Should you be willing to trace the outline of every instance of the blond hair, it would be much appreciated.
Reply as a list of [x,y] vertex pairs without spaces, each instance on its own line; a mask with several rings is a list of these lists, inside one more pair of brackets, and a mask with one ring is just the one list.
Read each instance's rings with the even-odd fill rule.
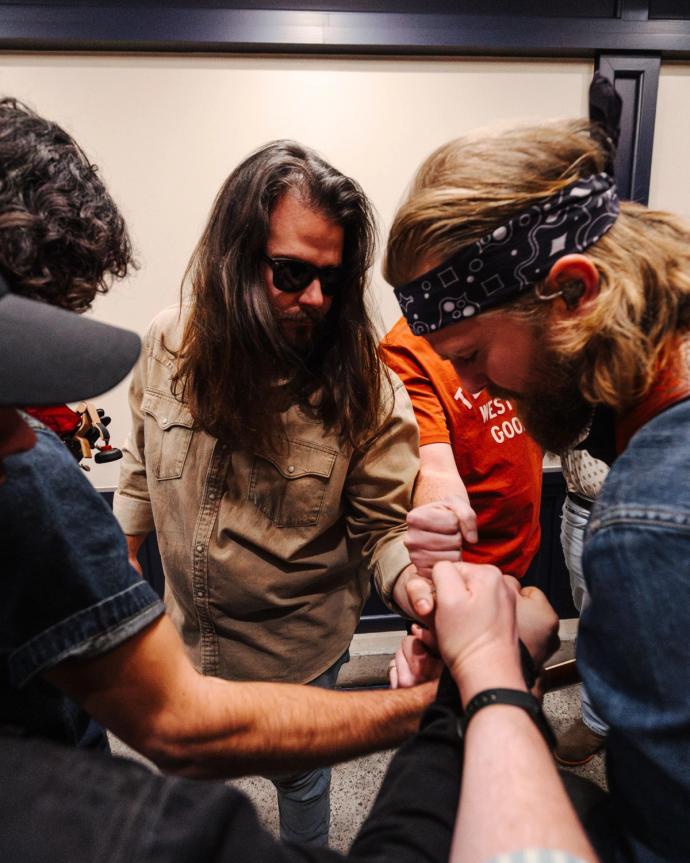
[[[690,329],[690,227],[673,214],[651,210],[633,203],[623,202],[618,220],[607,234],[585,251],[599,272],[600,290],[596,299],[554,326],[551,332],[554,347],[574,362],[581,392],[587,400],[623,410],[648,393],[659,367],[673,356],[679,337]],[[605,156],[586,121],[555,122],[457,139],[436,150],[421,166],[391,227],[384,263],[384,277],[397,288],[417,276],[421,265],[443,261],[543,198],[554,195],[577,179],[604,170]],[[551,304],[541,302],[532,290],[487,315],[502,312],[542,321],[550,314]]]

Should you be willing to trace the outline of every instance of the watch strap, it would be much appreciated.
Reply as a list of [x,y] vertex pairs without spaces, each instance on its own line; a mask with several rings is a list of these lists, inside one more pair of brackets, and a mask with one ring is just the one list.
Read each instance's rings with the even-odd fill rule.
[[497,688],[484,690],[475,695],[468,703],[463,714],[458,721],[458,734],[464,738],[468,724],[474,715],[482,708],[493,705],[506,705],[519,707],[527,712],[538,727],[550,750],[554,750],[556,743],[555,736],[543,712],[539,701],[529,692],[512,689]]

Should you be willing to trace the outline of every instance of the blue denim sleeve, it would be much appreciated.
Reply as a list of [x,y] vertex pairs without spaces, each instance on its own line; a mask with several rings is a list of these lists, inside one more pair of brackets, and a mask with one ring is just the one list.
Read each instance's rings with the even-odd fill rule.
[[35,429],[37,441],[33,450],[4,459],[6,481],[0,485],[0,520],[3,536],[3,598],[0,610],[0,637],[9,679],[14,686],[22,686],[35,675],[68,657],[98,655],[117,646],[163,613],[163,605],[153,589],[129,566],[126,542],[104,499],[95,491],[61,441],[45,428]]
[[690,510],[684,513],[675,494],[675,506],[659,505],[648,499],[646,507],[622,502],[595,512],[595,524],[585,543],[584,566],[592,604],[582,615],[578,645],[578,665],[595,708],[610,727],[607,749],[609,785],[626,843],[635,849],[631,860],[690,859],[690,833],[687,829],[687,815],[690,810],[690,659],[687,646],[690,629]]

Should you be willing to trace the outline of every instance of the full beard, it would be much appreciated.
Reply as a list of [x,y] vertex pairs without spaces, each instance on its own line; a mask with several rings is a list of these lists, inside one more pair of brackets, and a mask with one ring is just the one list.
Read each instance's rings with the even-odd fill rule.
[[322,337],[324,316],[316,313],[297,312],[293,313],[281,313],[276,316],[282,337],[292,351],[301,358],[306,358],[311,354],[314,347]]
[[515,403],[516,410],[528,433],[545,451],[559,455],[579,442],[591,420],[593,408],[580,394],[574,362],[563,359],[554,349],[547,349],[541,356],[541,365],[531,378],[523,393],[505,392],[496,387],[489,387],[491,394],[505,397]]

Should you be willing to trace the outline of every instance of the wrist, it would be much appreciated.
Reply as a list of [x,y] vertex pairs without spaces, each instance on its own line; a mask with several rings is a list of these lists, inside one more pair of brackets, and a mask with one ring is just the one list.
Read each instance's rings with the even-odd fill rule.
[[475,696],[480,692],[487,689],[513,689],[523,691],[528,691],[517,655],[515,657],[490,659],[481,662],[467,663],[457,668],[452,668],[451,672],[459,690],[463,707]]
[[[479,692],[465,705],[463,714],[458,721],[458,734],[462,740],[466,737],[468,727],[476,714],[481,712],[486,717],[484,709],[492,708],[492,712],[500,709],[502,713],[506,707],[525,711],[531,718],[542,735],[549,749],[553,750],[556,745],[556,740],[553,732],[541,709],[541,705],[535,697],[522,689],[502,688],[492,688]],[[512,726],[515,722],[517,717],[509,717]],[[503,724],[503,718],[499,722]]]
[[481,678],[477,678],[458,685],[462,703],[464,708],[479,692],[489,689],[509,689],[529,692],[522,676],[519,672],[515,675],[503,675],[485,672]]
[[411,562],[400,572],[393,585],[390,596],[390,603],[395,611],[399,614],[404,617],[416,619],[416,616],[410,604],[407,592],[407,584],[410,578],[417,573],[416,568]]

